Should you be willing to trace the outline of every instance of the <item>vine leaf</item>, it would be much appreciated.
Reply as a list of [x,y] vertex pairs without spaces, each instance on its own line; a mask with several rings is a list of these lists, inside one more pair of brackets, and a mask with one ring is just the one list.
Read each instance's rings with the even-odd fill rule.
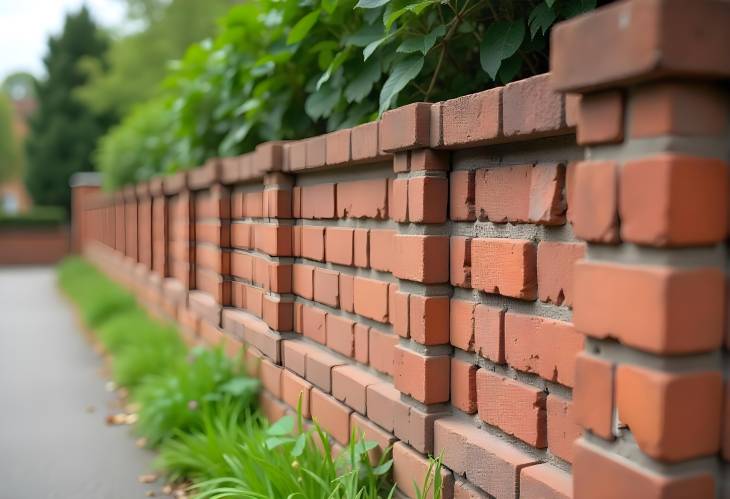
[[316,23],[321,12],[321,9],[316,9],[303,17],[294,25],[289,33],[287,40],[287,44],[291,45],[299,42],[303,40]]
[[366,9],[373,9],[381,6],[386,4],[391,0],[359,0],[355,7]]
[[514,21],[495,21],[490,25],[485,34],[480,47],[480,63],[485,72],[487,72],[494,81],[503,61],[515,54],[524,39],[525,31],[524,23],[522,19]]
[[384,84],[380,94],[380,99],[379,114],[381,114],[390,107],[393,100],[402,89],[419,74],[424,64],[424,58],[419,55],[412,55],[406,57],[394,65],[390,75]]
[[445,25],[439,25],[428,34],[420,36],[408,38],[402,42],[396,51],[402,53],[407,53],[420,52],[425,56],[435,44],[437,40],[445,34],[446,30]]
[[363,64],[362,68],[355,78],[349,83],[345,89],[345,96],[348,102],[361,102],[370,92],[374,83],[379,80],[381,73],[380,63],[377,59],[373,58]]
[[543,3],[534,8],[528,19],[532,39],[536,36],[537,32],[541,30],[543,35],[544,35],[556,19],[557,15],[547,4]]
[[364,60],[367,60],[380,45],[393,38],[394,34],[392,33],[370,43],[364,48],[363,53]]
[[329,115],[337,104],[340,98],[340,90],[333,88],[328,84],[323,84],[320,89],[308,96],[305,102],[305,112],[314,120],[320,119],[318,118]]

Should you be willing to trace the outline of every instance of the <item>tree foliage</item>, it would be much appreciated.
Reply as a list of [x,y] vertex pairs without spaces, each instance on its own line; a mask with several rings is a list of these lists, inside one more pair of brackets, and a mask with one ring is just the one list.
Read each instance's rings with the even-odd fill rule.
[[547,70],[549,28],[556,22],[595,7],[595,0],[359,0],[263,0],[236,6],[228,12],[215,39],[192,46],[165,81],[170,128],[161,131],[169,145],[162,155],[149,157],[144,166],[119,165],[104,149],[113,149],[115,140],[141,144],[143,137],[134,138],[134,121],[130,116],[103,144],[99,166],[107,172],[136,170],[136,180],[157,171],[171,171],[199,165],[212,156],[225,156],[249,151],[262,140],[302,138],[372,120],[387,109],[417,101],[436,101],[475,92]]
[[10,99],[4,93],[0,92],[0,182],[14,178],[19,175],[22,169],[23,159],[22,150],[16,133],[14,129],[13,107]]
[[85,6],[77,13],[67,15],[62,33],[49,39],[48,52],[44,59],[47,77],[39,82],[36,89],[38,108],[31,120],[27,146],[28,160],[26,183],[36,204],[70,206],[69,178],[74,172],[92,169],[91,156],[99,137],[103,135],[111,120],[110,116],[93,113],[73,95],[75,89],[86,83],[87,78],[77,65],[81,59],[91,57],[101,58],[107,47],[105,39],[100,33]]
[[225,14],[234,0],[208,0],[204,2],[197,0],[127,0],[128,17],[132,25],[137,28],[134,32],[114,38],[109,48],[106,65],[96,57],[83,60],[82,66],[90,80],[76,92],[80,99],[98,112],[115,112],[119,117],[129,112],[134,104],[153,97],[159,93],[159,85],[165,76],[168,61],[181,58],[187,47],[214,34],[217,19]]

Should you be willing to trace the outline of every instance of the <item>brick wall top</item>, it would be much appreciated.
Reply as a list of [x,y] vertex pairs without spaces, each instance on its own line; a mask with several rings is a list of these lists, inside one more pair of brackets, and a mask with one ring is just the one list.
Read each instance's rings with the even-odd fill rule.
[[552,32],[551,68],[556,88],[563,91],[583,92],[659,78],[705,76],[719,78],[730,76],[730,60],[727,56],[727,48],[730,44],[730,3],[716,0],[687,1],[683,0],[632,0],[612,5],[557,25]]

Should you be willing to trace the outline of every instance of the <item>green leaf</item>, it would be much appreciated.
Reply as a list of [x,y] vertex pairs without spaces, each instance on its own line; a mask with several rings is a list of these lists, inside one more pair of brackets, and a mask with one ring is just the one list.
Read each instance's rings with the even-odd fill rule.
[[395,21],[403,15],[408,12],[412,12],[418,15],[427,7],[434,3],[434,0],[424,0],[419,2],[407,5],[395,11],[388,16],[385,20],[384,24],[387,30],[392,26]]
[[562,16],[566,18],[571,18],[596,8],[596,0],[569,0],[562,2],[559,6],[559,10]]
[[531,37],[534,38],[537,32],[541,30],[544,36],[547,31],[557,18],[557,15],[547,4],[543,3],[534,8],[528,19],[528,22],[530,27]]
[[556,0],[545,0],[545,4],[546,3],[548,7],[552,8]]
[[336,8],[338,0],[322,0],[321,4],[323,9],[329,14],[332,14]]
[[364,60],[367,60],[378,47],[382,44],[388,41],[393,38],[394,34],[392,33],[370,43],[364,48],[363,52]]
[[498,73],[498,78],[502,84],[506,84],[511,82],[519,72],[522,66],[522,59],[518,54],[514,54],[513,56],[503,62]]
[[439,25],[429,33],[425,35],[414,37],[410,37],[403,41],[396,51],[402,53],[407,53],[420,52],[425,56],[441,36],[445,35],[446,29],[444,25]]
[[364,62],[361,69],[358,73],[349,83],[345,89],[345,97],[349,103],[362,101],[370,92],[374,83],[379,80],[381,73],[380,63],[375,57]]
[[282,445],[290,443],[294,441],[293,437],[271,437],[266,439],[265,444],[268,449],[271,450]]
[[314,120],[329,116],[336,105],[340,98],[340,93],[339,89],[335,89],[325,83],[318,91],[309,95],[305,102],[305,110],[308,116]]
[[393,100],[404,87],[420,73],[424,63],[424,58],[419,55],[410,55],[395,64],[380,93],[380,99],[379,114],[381,114],[391,106]]
[[377,476],[381,476],[386,474],[391,468],[393,464],[393,460],[391,459],[373,468],[372,473]]
[[319,90],[324,83],[328,81],[333,73],[346,61],[349,56],[349,50],[345,49],[337,54],[332,61],[329,66],[325,73],[321,76],[316,85],[316,89]]
[[299,457],[303,453],[306,443],[306,434],[302,432],[298,437],[294,446],[292,449],[291,454],[294,457]]
[[316,23],[321,12],[321,9],[316,9],[303,17],[293,26],[287,38],[287,44],[291,45],[299,42],[305,38],[308,33]]
[[344,41],[346,45],[351,45],[359,47],[364,47],[377,40],[383,37],[384,33],[384,28],[381,22],[370,25],[365,25],[354,33],[345,37]]
[[249,120],[245,120],[234,128],[233,127],[221,142],[218,148],[219,154],[222,156],[229,156],[233,151],[235,146],[241,142],[247,135],[251,129],[254,123]]
[[492,23],[486,31],[480,47],[480,62],[483,69],[494,80],[496,77],[502,62],[513,55],[519,48],[524,38],[525,32],[524,22],[521,19],[516,21],[496,21]]
[[294,428],[294,420],[292,416],[288,415],[282,417],[267,429],[266,434],[273,436],[279,436],[291,434]]
[[241,377],[231,379],[220,387],[220,391],[236,396],[240,396],[253,393],[257,391],[259,387],[259,381],[256,379]]
[[391,0],[359,0],[355,7],[358,8],[369,9],[373,9],[387,4]]

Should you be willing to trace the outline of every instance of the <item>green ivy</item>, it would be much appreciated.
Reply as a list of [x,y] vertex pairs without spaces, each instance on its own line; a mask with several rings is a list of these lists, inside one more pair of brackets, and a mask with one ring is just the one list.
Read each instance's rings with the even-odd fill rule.
[[[147,177],[161,171],[175,171],[204,163],[209,157],[234,155],[252,150],[258,143],[269,140],[303,138],[375,119],[386,110],[412,102],[442,100],[474,92],[547,71],[549,31],[554,23],[594,8],[597,0],[315,0],[263,0],[235,6],[222,21],[216,38],[191,46],[183,60],[174,64],[165,84],[165,97],[147,105],[155,111],[151,112],[137,109],[102,141],[97,161],[113,187]],[[118,152],[131,148],[149,155]],[[157,137],[158,148],[149,146],[150,137]]]

